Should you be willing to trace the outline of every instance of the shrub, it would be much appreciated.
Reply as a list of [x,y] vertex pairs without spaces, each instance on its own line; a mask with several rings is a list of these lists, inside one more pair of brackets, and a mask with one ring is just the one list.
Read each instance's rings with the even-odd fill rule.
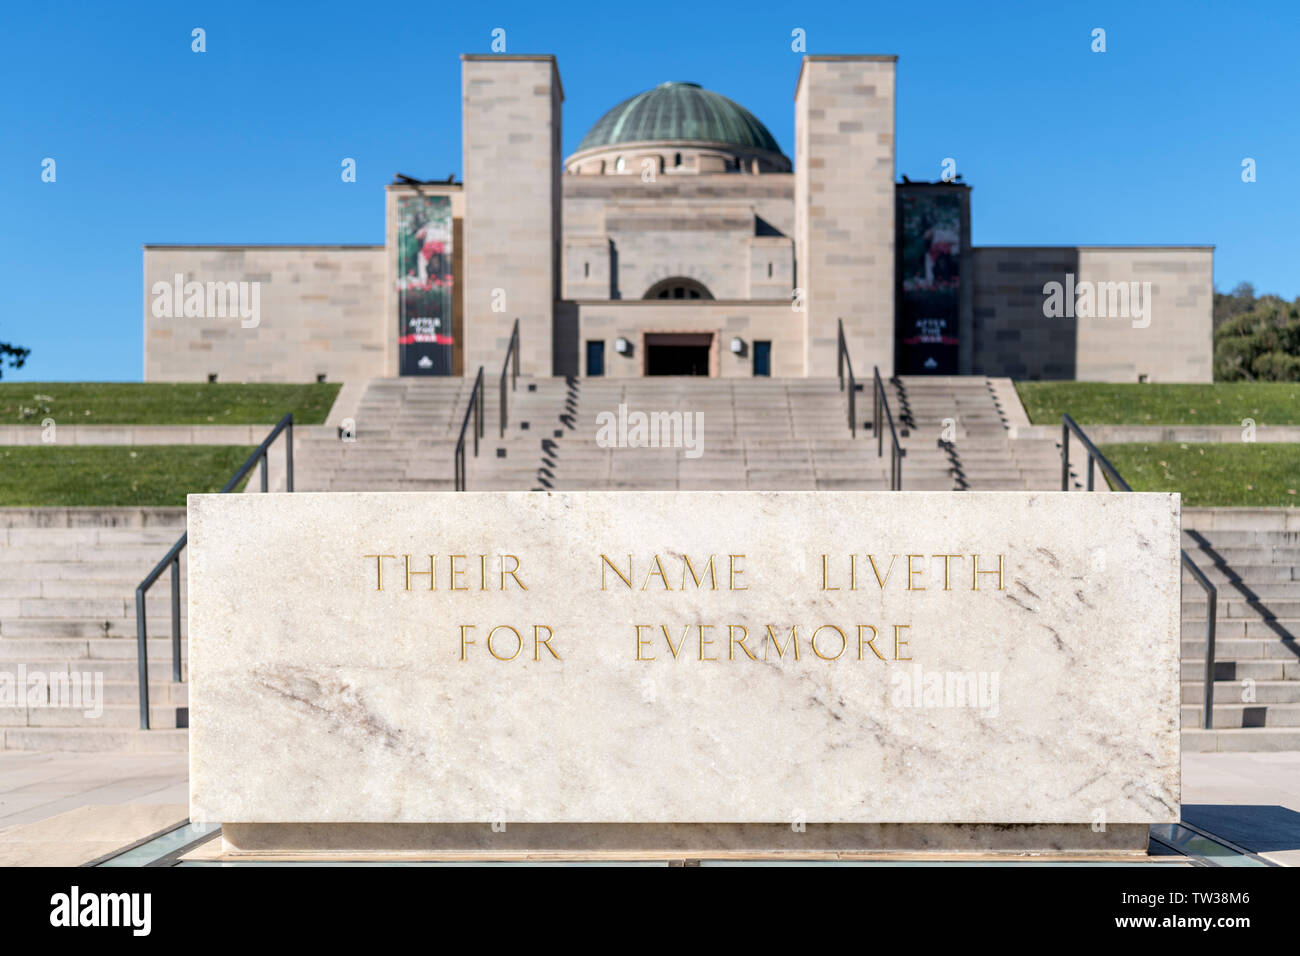
[[1251,309],[1227,317],[1214,333],[1214,372],[1216,380],[1300,381],[1300,298],[1291,304],[1276,296],[1265,296],[1254,299]]

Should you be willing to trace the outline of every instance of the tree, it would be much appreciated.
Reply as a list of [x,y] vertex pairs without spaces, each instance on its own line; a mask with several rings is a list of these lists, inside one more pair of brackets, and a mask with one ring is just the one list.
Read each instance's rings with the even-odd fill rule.
[[1256,299],[1253,285],[1248,282],[1240,282],[1230,293],[1222,293],[1215,291],[1213,297],[1213,327],[1216,331],[1224,322],[1239,314],[1250,311],[1254,307]]
[[1251,308],[1228,316],[1214,333],[1214,378],[1223,381],[1300,381],[1300,297],[1293,304],[1273,295],[1255,298],[1251,289]]
[[0,378],[3,378],[3,368],[6,358],[11,368],[21,368],[30,354],[30,349],[17,346],[0,341]]

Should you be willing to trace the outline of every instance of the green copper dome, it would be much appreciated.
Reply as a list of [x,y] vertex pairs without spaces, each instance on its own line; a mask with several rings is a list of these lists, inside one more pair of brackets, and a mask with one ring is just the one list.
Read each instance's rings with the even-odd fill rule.
[[625,100],[608,111],[589,131],[578,146],[578,152],[623,143],[655,141],[720,143],[764,150],[780,154],[780,148],[767,128],[749,111],[729,99],[693,83],[667,82]]

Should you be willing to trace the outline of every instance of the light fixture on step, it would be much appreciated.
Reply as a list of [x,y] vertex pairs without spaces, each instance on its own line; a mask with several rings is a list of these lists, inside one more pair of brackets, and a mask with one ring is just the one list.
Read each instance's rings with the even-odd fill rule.
[[730,344],[730,348],[731,352],[737,355],[743,355],[745,351],[745,341],[739,337],[732,337]]
[[618,337],[615,342],[615,351],[621,354],[628,354],[631,350],[631,343],[626,337]]

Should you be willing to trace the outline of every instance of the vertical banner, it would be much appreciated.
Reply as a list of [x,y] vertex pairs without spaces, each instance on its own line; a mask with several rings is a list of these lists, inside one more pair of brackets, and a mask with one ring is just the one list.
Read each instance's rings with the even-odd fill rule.
[[454,332],[452,325],[452,220],[450,196],[416,196],[399,197],[397,204],[398,226],[397,230],[399,338],[399,371],[401,375],[451,375]]
[[898,339],[899,343],[898,370],[901,374],[958,374],[962,197],[955,192],[900,191],[898,208],[900,273]]

